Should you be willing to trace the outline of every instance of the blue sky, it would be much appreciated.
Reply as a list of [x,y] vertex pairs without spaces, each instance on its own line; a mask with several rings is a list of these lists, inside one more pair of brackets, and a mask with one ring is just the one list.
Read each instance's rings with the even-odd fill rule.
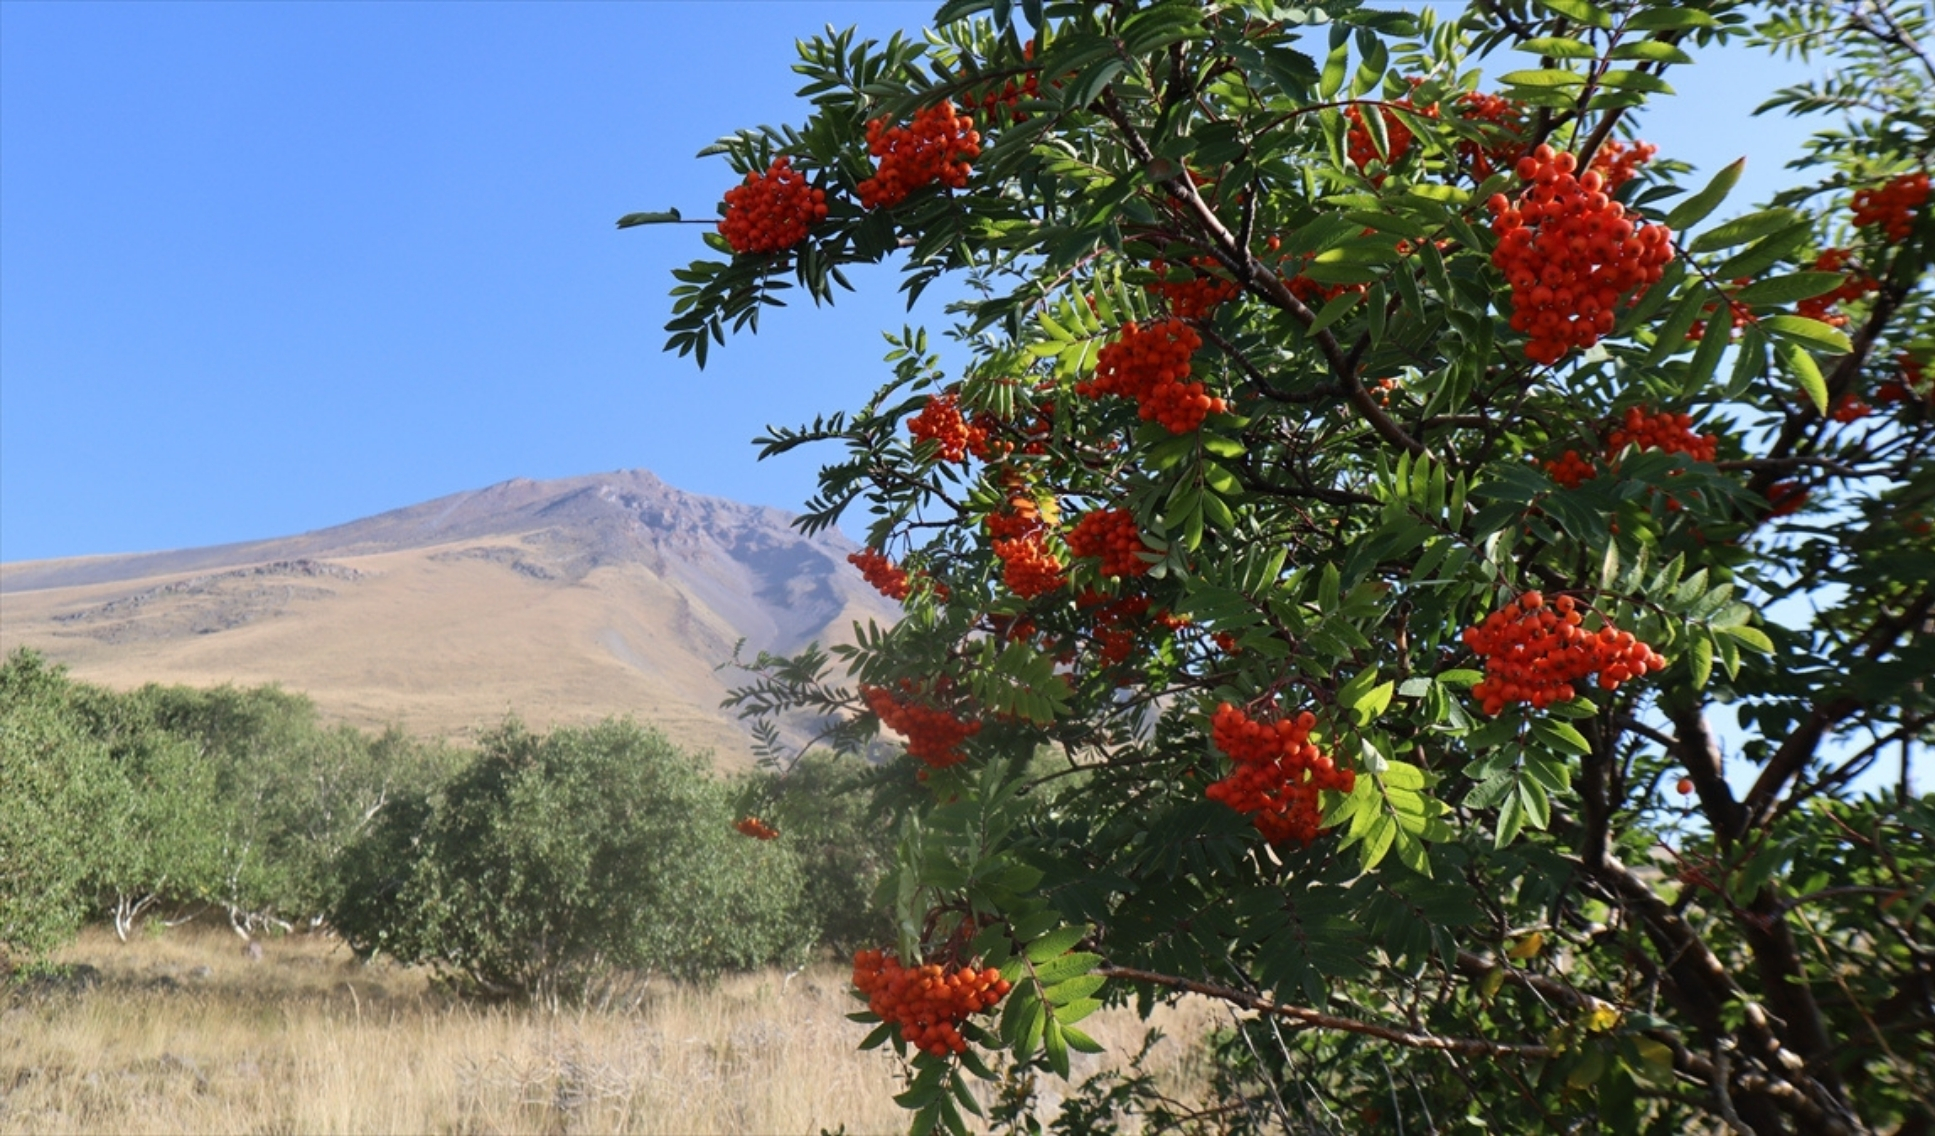
[[[613,231],[620,213],[671,206],[707,218],[732,178],[721,159],[694,160],[700,147],[742,125],[799,120],[793,41],[832,23],[881,37],[931,16],[932,2],[671,2],[636,4],[54,4],[0,2],[0,561],[172,548],[293,534],[513,477],[547,478],[642,466],[683,489],[794,509],[813,491],[814,454],[757,464],[748,440],[770,422],[790,424],[861,401],[882,378],[880,331],[905,320],[891,275],[863,272],[835,310],[774,312],[759,337],[729,341],[705,370],[661,352],[671,268],[702,253],[695,227]],[[1753,157],[1742,201],[1772,189],[1805,132],[1785,119],[1744,119],[1763,93],[1806,72],[1743,50],[1674,74],[1684,98],[1648,119],[1640,135],[1709,171],[1745,152]],[[938,325],[938,303],[917,312]]]

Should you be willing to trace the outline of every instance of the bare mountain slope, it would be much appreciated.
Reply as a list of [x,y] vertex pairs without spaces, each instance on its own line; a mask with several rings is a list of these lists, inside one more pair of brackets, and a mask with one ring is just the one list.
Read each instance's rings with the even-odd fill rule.
[[585,722],[624,712],[662,726],[682,743],[713,749],[729,765],[747,759],[748,737],[717,706],[733,676],[716,670],[743,637],[749,649],[792,650],[810,641],[847,640],[854,620],[893,618],[893,612],[844,560],[853,546],[836,533],[804,538],[782,512],[679,492],[641,470],[552,481],[514,480],[295,537],[177,551],[0,565],[0,651],[31,645],[87,680],[123,687],[153,681],[196,684],[276,682],[311,695],[325,714],[370,727],[396,721],[412,733],[461,736],[514,710],[536,726]]

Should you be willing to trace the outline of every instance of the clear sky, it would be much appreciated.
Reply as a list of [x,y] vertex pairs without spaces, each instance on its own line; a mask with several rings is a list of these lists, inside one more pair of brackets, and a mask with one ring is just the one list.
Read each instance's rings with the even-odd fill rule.
[[[834,312],[774,311],[760,334],[716,349],[707,371],[661,352],[671,268],[704,253],[694,226],[614,231],[620,213],[671,206],[707,218],[732,178],[722,159],[694,160],[695,151],[739,126],[800,120],[793,41],[832,23],[879,37],[923,23],[934,3],[852,2],[517,4],[32,3],[0,2],[0,561],[188,547],[302,532],[514,477],[547,478],[642,466],[682,489],[794,509],[813,491],[814,454],[758,464],[747,441],[769,423],[793,424],[861,401],[882,378],[880,331],[905,320],[891,275],[862,273]],[[1806,72],[1744,51],[1673,74],[1684,97],[1649,119],[1640,134],[1708,171],[1751,153],[1749,191],[1764,196],[1805,133],[1785,119],[1745,119],[1765,92]],[[916,312],[938,326],[938,303]]]

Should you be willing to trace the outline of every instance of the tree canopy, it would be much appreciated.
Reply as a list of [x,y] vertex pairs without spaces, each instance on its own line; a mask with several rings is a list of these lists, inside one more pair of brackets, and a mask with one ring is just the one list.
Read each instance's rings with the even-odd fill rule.
[[[854,560],[906,613],[842,651],[763,660],[738,702],[750,714],[806,708],[833,714],[836,746],[895,731],[928,790],[905,810],[888,883],[899,939],[855,961],[880,1043],[907,1051],[914,1127],[960,1130],[989,1059],[1068,1072],[1084,1016],[1105,1003],[1201,993],[1241,1009],[1252,1065],[1235,1107],[1194,1121],[1333,1132],[1379,1116],[1402,1131],[1562,1129],[1907,1132],[1934,1126],[1935,802],[1910,779],[1930,740],[1935,644],[1935,337],[1928,268],[1935,251],[1927,175],[1935,121],[1928,11],[1913,4],[1484,0],[1456,16],[1345,3],[951,0],[925,34],[869,43],[835,30],[800,44],[804,122],[742,131],[714,146],[738,175],[706,257],[677,272],[668,348],[697,360],[794,294],[835,301],[851,265],[894,261],[909,299],[949,279],[951,356],[915,327],[891,333],[884,385],[867,404],[760,438],[761,454],[834,446],[801,524],[822,529],[862,509],[870,548]],[[1817,116],[1792,188],[1749,210],[1729,200],[1739,162],[1700,185],[1643,139],[1649,114],[1707,114],[1673,102],[1672,75],[1715,50],[1806,53],[1833,77],[1769,94],[1763,111]]]

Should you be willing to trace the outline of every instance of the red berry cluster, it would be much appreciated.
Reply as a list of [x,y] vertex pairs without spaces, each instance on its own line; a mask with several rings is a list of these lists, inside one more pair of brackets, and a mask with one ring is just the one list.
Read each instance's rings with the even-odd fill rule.
[[1016,538],[992,541],[992,551],[1003,563],[1003,583],[1016,595],[1024,599],[1033,599],[1060,589],[1066,582],[1065,567],[1049,547],[1042,532],[1035,531]]
[[1517,603],[1493,612],[1479,625],[1463,632],[1464,643],[1485,659],[1486,677],[1471,688],[1487,714],[1497,715],[1510,703],[1528,703],[1540,711],[1552,703],[1569,702],[1576,696],[1575,684],[1597,672],[1600,687],[1610,692],[1629,679],[1666,668],[1666,660],[1628,632],[1607,626],[1588,633],[1571,596],[1559,596],[1549,608],[1539,592],[1527,592]]
[[988,628],[991,633],[1005,642],[1031,642],[1040,631],[1034,619],[1024,615],[991,614],[987,615]]
[[1658,449],[1670,453],[1684,454],[1696,461],[1711,462],[1716,461],[1718,437],[1714,435],[1694,433],[1691,415],[1667,412],[1649,413],[1643,407],[1628,407],[1621,426],[1609,433],[1607,441],[1609,458],[1629,444],[1641,449]]
[[1848,316],[1832,309],[1839,304],[1858,300],[1878,289],[1878,282],[1859,267],[1850,269],[1851,251],[1844,248],[1825,248],[1817,257],[1812,267],[1814,271],[1831,272],[1845,272],[1844,281],[1831,292],[1802,300],[1796,306],[1797,315],[1838,327],[1848,324]]
[[[1007,110],[1010,120],[1017,123],[1026,121],[1028,116],[1013,109],[1022,98],[1033,99],[1039,96],[1039,70],[1028,70],[1019,86],[1013,79],[1007,80],[1001,88],[988,90],[981,95],[977,103],[987,119],[994,120],[997,106]],[[1023,60],[1033,61],[1036,43],[1031,39],[1023,45]],[[969,101],[972,105],[976,101],[970,97]]]
[[1319,793],[1324,789],[1349,794],[1355,787],[1354,770],[1337,767],[1333,759],[1308,740],[1317,718],[1307,710],[1294,718],[1270,722],[1257,721],[1225,701],[1212,716],[1212,744],[1232,759],[1235,767],[1227,777],[1206,787],[1205,795],[1251,817],[1254,825],[1272,844],[1294,841],[1306,847],[1320,835]]
[[[1308,305],[1317,306],[1348,292],[1364,293],[1368,291],[1368,284],[1324,284],[1305,276],[1300,271],[1293,273],[1286,271],[1282,266],[1291,262],[1293,258],[1289,253],[1278,257],[1279,273],[1287,288],[1296,299]],[[1280,252],[1282,238],[1272,235],[1265,242],[1267,250],[1272,253]],[[1304,253],[1298,260],[1298,268],[1314,259],[1316,253]]]
[[1523,104],[1505,97],[1473,91],[1460,96],[1455,105],[1458,116],[1472,123],[1484,124],[1490,137],[1486,141],[1462,140],[1456,146],[1457,153],[1469,167],[1475,180],[1482,181],[1499,168],[1513,163],[1524,152],[1523,133],[1525,110]]
[[1013,454],[1017,447],[1014,441],[1002,436],[1006,424],[996,415],[988,411],[976,411],[969,421],[968,450],[976,458],[985,462],[997,462]]
[[1836,423],[1847,424],[1866,417],[1872,413],[1872,407],[1866,402],[1852,392],[1845,392],[1829,408],[1829,415]]
[[1793,480],[1782,480],[1774,483],[1767,488],[1766,495],[1769,505],[1767,516],[1771,518],[1795,514],[1805,505],[1810,495],[1805,485]]
[[860,691],[869,708],[883,724],[905,738],[908,753],[934,768],[946,768],[964,761],[967,755],[959,748],[964,741],[980,732],[982,724],[977,720],[964,720],[951,712],[919,701],[914,685],[906,680],[901,680],[902,698],[883,687],[862,685]]
[[919,413],[908,422],[910,433],[916,442],[933,441],[938,445],[938,460],[963,463],[970,451],[978,452],[986,446],[986,433],[984,428],[969,423],[959,409],[957,393],[950,391],[929,398]]
[[[1198,272],[1193,279],[1185,281],[1161,281],[1148,285],[1149,290],[1162,298],[1173,316],[1187,321],[1204,321],[1212,318],[1218,306],[1240,294],[1240,287],[1232,281],[1210,273],[1217,263],[1211,256],[1192,257],[1188,264]],[[1169,266],[1165,261],[1155,260],[1149,267],[1158,274],[1165,274]]]
[[933,183],[956,189],[966,187],[972,160],[980,155],[980,137],[971,118],[957,114],[951,100],[920,110],[908,127],[890,126],[885,118],[870,121],[867,128],[868,151],[876,160],[876,175],[858,184],[857,193],[864,208],[897,206],[916,190]]
[[1044,455],[1053,432],[1054,403],[1040,404],[1033,422],[1023,424],[1004,421],[991,412],[977,412],[969,422],[969,453],[982,461],[995,462],[1018,452],[1028,455]]
[[[997,461],[1019,451],[1024,454],[1037,455],[1044,454],[1054,431],[1055,402],[1051,399],[1043,399],[1035,405],[1033,421],[1007,421],[988,411],[977,412],[969,422],[968,452],[982,461]],[[1037,390],[1037,394],[1054,389],[1052,381],[1045,381]],[[1016,380],[998,380],[1013,384]]]
[[[1605,458],[1612,464],[1626,445],[1685,454],[1695,460],[1711,462],[1717,459],[1718,436],[1694,433],[1691,415],[1666,412],[1652,413],[1641,407],[1630,407],[1621,423],[1608,434]],[[1542,466],[1549,477],[1564,488],[1573,489],[1598,475],[1592,461],[1574,449],[1568,449],[1559,458],[1546,460]]]
[[1101,575],[1119,577],[1138,577],[1146,574],[1152,565],[1139,554],[1156,551],[1144,542],[1133,514],[1127,510],[1098,509],[1084,515],[1065,538],[1070,551],[1077,558],[1099,559]]
[[1928,373],[1927,363],[1906,352],[1899,354],[1896,360],[1901,369],[1900,377],[1882,382],[1876,389],[1875,400],[1881,403],[1908,403],[1919,399],[1935,406],[1935,382]]
[[1125,663],[1133,651],[1137,633],[1152,605],[1150,597],[1143,595],[1113,597],[1093,589],[1084,589],[1077,597],[1077,608],[1092,612],[1090,619],[1097,648],[1097,663],[1104,669]]
[[880,551],[870,548],[866,548],[849,555],[848,560],[860,570],[868,583],[885,596],[898,601],[905,600],[911,591],[910,576],[907,571],[895,565]]
[[1350,124],[1345,141],[1350,159],[1361,171],[1375,161],[1383,160],[1388,168],[1397,166],[1408,153],[1414,140],[1413,133],[1394,112],[1394,106],[1427,117],[1437,117],[1439,111],[1435,105],[1424,108],[1416,108],[1407,95],[1379,108],[1388,145],[1387,154],[1381,159],[1365,124],[1361,109],[1354,105],[1345,109],[1344,115]]
[[1033,496],[1024,489],[1011,485],[1012,492],[1006,510],[990,513],[986,518],[991,536],[997,539],[1013,539],[1040,532],[1044,526],[1041,508]]
[[[1351,284],[1324,283],[1299,273],[1285,278],[1287,288],[1295,298],[1309,306],[1316,307],[1347,293],[1366,293],[1369,285],[1363,283]],[[1308,261],[1315,255],[1307,253],[1302,259]]]
[[1221,413],[1226,407],[1223,399],[1208,395],[1203,383],[1190,380],[1190,359],[1203,342],[1197,332],[1181,319],[1172,318],[1145,330],[1132,321],[1124,327],[1120,338],[1099,350],[1094,379],[1076,385],[1076,393],[1091,399],[1115,393],[1135,399],[1141,419],[1157,421],[1175,435],[1197,430],[1209,413]]
[[1027,493],[1017,493],[1009,500],[1009,511],[992,513],[987,517],[993,554],[1003,562],[1003,582],[1012,592],[1024,599],[1033,599],[1059,589],[1066,583],[1065,566],[1049,547],[1039,504]]
[[1543,463],[1546,473],[1553,481],[1567,489],[1575,489],[1585,481],[1596,477],[1596,470],[1592,463],[1573,449],[1568,449],[1558,458]]
[[1917,172],[1892,179],[1880,187],[1856,191],[1851,200],[1856,227],[1879,226],[1891,241],[1904,241],[1912,231],[1915,213],[1927,202],[1930,194],[1930,178],[1928,172]]
[[748,173],[743,184],[727,190],[724,196],[727,210],[717,227],[735,253],[771,254],[790,248],[804,240],[810,228],[828,215],[825,191],[808,185],[804,176],[790,170],[790,157],[778,156],[764,174]]
[[1637,175],[1639,168],[1649,162],[1657,153],[1657,146],[1642,141],[1630,145],[1617,139],[1606,139],[1596,153],[1588,169],[1601,173],[1607,193],[1614,191]]
[[1543,145],[1517,163],[1518,177],[1531,184],[1513,201],[1498,193],[1489,202],[1498,243],[1492,258],[1512,284],[1514,309],[1510,326],[1530,337],[1525,354],[1536,363],[1553,364],[1574,347],[1588,348],[1613,329],[1620,296],[1658,280],[1673,254],[1668,230],[1657,224],[1637,224],[1604,191],[1604,176],[1592,170],[1575,179],[1576,158]]
[[736,821],[733,826],[735,830],[742,834],[752,838],[764,841],[776,839],[779,835],[778,831],[756,817],[747,816]]
[[894,952],[865,948],[854,955],[852,983],[867,998],[870,1010],[884,1021],[897,1025],[902,1039],[919,1050],[939,1057],[966,1052],[966,1043],[958,1028],[971,1014],[993,1008],[1012,987],[995,968],[978,969],[953,963],[928,963],[915,967],[904,967]]

